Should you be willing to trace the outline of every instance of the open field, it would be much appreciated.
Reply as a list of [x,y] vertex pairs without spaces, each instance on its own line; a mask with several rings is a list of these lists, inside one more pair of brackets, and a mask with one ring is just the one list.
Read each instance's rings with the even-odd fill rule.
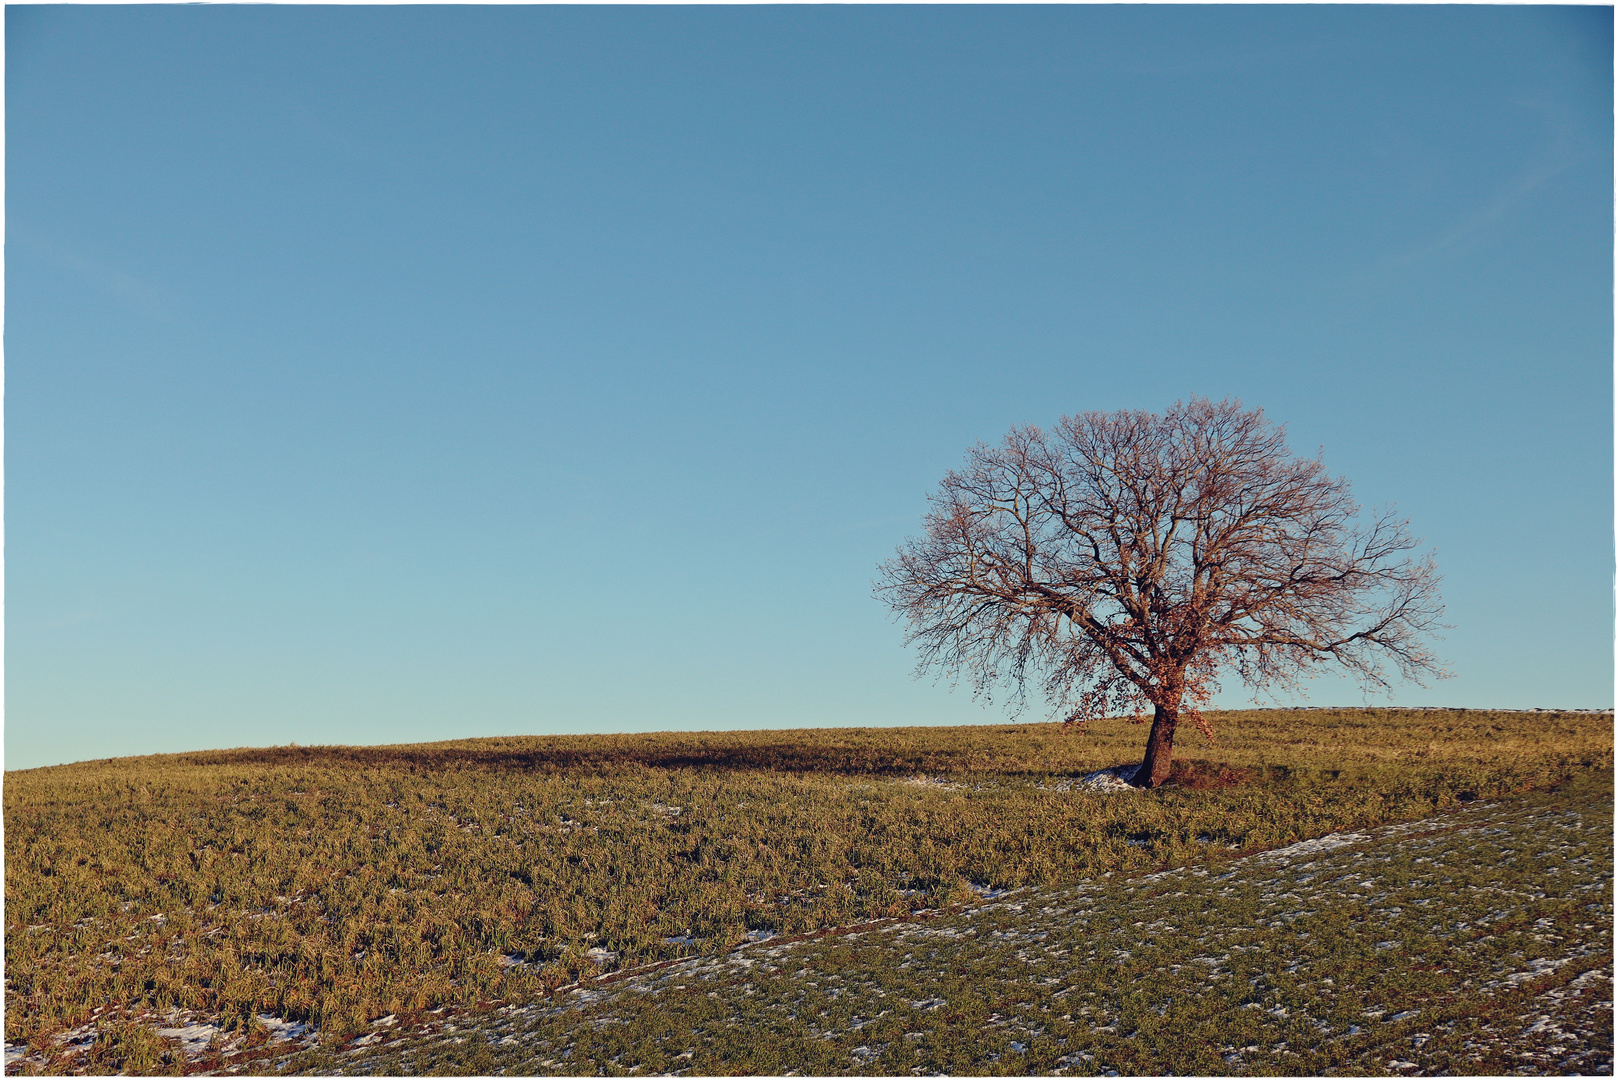
[[513,1074],[998,1074],[1610,1074],[1612,1070],[1612,785],[1587,777],[1556,790],[1498,802],[1474,802],[1417,822],[1331,836],[1223,863],[1018,890],[951,912],[858,925],[834,934],[769,941],[615,980],[610,976],[551,1001],[404,1027],[391,1017],[351,1042],[241,1063],[231,1071],[391,1075],[474,1071]]
[[[973,901],[986,889],[1076,888],[1099,878],[1194,866],[1212,874],[1239,855],[1344,830],[1369,830],[1477,802],[1600,782],[1610,813],[1613,736],[1611,714],[1326,710],[1217,713],[1218,744],[1184,738],[1178,786],[1117,797],[1069,789],[1075,774],[1138,759],[1145,729],[1118,720],[1079,734],[1051,725],[497,739],[382,748],[273,748],[120,759],[6,775],[6,1034],[11,1068],[174,1070],[207,1051],[247,1051],[314,1030],[327,1051],[374,1029],[373,1021],[543,1003],[554,990],[612,970],[687,957],[719,958],[750,937],[798,934]],[[1610,847],[1591,864],[1588,879],[1610,883]]]

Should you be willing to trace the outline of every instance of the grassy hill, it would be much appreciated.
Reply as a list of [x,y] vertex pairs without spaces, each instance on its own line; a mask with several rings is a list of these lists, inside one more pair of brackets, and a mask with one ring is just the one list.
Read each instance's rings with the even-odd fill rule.
[[543,1001],[557,989],[614,969],[723,952],[752,937],[795,934],[961,903],[988,889],[1067,886],[1100,875],[1203,865],[1343,829],[1373,829],[1478,800],[1505,798],[1613,770],[1611,714],[1377,710],[1281,710],[1215,714],[1219,740],[1184,739],[1174,785],[1151,793],[1105,795],[1072,788],[1076,774],[1137,759],[1145,729],[1116,719],[1080,732],[1049,725],[484,739],[411,746],[248,749],[102,761],[6,774],[6,1041],[59,1068],[179,1068],[180,1044],[153,1031],[206,1030],[216,1049],[251,1050],[300,1023],[331,1043],[369,1030],[376,1019]]
[[1411,823],[1332,835],[1241,858],[1153,873],[1101,875],[1077,885],[1024,888],[945,910],[749,944],[727,953],[601,977],[554,999],[469,1013],[383,1018],[361,1037],[304,1048],[289,1043],[240,1066],[257,1073],[587,1075],[665,1074],[954,1075],[1598,1075],[1612,1073],[1612,786],[1609,778],[1589,776],[1503,801],[1474,801]]

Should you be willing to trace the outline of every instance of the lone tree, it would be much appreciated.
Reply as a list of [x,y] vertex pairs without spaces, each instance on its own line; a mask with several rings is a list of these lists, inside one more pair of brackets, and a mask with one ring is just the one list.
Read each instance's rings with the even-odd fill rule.
[[1281,428],[1234,400],[1194,399],[1158,415],[1142,411],[1090,412],[1063,418],[1052,431],[1016,426],[999,446],[973,446],[963,470],[947,473],[925,519],[925,536],[909,539],[881,569],[876,590],[908,624],[907,642],[922,646],[918,675],[932,667],[969,677],[978,696],[1009,679],[1021,704],[1031,675],[1070,725],[1117,711],[1154,712],[1144,757],[1133,783],[1155,788],[1168,778],[1176,726],[1185,718],[1213,736],[1203,712],[1221,672],[1234,670],[1250,688],[1297,687],[1299,677],[1335,663],[1373,691],[1388,688],[1388,664],[1406,679],[1444,675],[1425,642],[1443,613],[1432,556],[1416,557],[1407,524],[1382,511],[1361,524],[1346,480],[1328,476],[1321,461],[1293,457]]

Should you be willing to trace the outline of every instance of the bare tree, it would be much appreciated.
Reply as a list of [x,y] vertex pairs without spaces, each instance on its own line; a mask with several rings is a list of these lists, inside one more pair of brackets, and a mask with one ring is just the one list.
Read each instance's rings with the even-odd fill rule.
[[1345,480],[1328,476],[1321,461],[1293,457],[1281,428],[1234,400],[1194,399],[1159,415],[1137,410],[1064,417],[1052,431],[1015,427],[1000,445],[972,447],[965,468],[947,473],[925,519],[925,536],[908,540],[881,569],[876,590],[908,624],[908,642],[922,647],[918,674],[935,667],[968,676],[979,696],[1009,679],[1021,704],[1031,676],[1069,724],[1124,710],[1142,716],[1149,703],[1154,717],[1135,785],[1155,788],[1168,777],[1175,729],[1183,717],[1213,736],[1203,711],[1222,672],[1233,671],[1251,688],[1297,688],[1299,678],[1329,664],[1348,670],[1369,690],[1387,689],[1390,665],[1401,677],[1444,676],[1426,642],[1443,613],[1433,557],[1415,558],[1407,523],[1381,511],[1362,522]]

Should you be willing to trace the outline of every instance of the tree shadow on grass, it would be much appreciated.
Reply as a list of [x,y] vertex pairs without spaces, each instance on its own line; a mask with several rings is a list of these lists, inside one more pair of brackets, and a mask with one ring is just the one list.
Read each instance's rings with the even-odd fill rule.
[[[551,740],[535,737],[533,747],[503,745],[484,748],[462,744],[399,746],[293,746],[194,752],[164,756],[165,763],[181,766],[255,766],[368,768],[426,773],[473,769],[497,772],[616,772],[626,768],[815,774],[881,778],[925,778],[930,774],[994,773],[1004,777],[1047,778],[1077,777],[1093,771],[1094,765],[1072,761],[1034,760],[1013,750],[999,756],[983,746],[890,748],[827,740],[752,739],[698,746],[632,736],[603,736],[599,746],[580,745],[570,736],[562,745],[543,745]],[[1239,768],[1220,762],[1184,758],[1175,760],[1167,786],[1199,790],[1287,779],[1292,771],[1280,766]]]
[[[411,747],[295,746],[195,752],[166,756],[168,763],[185,766],[240,766],[244,765],[402,769],[414,772],[437,772],[465,769],[542,772],[584,771],[616,771],[630,766],[666,770],[687,769],[837,774],[867,776],[910,776],[918,773],[975,771],[996,766],[981,751],[967,750],[957,753],[931,749],[910,753],[883,752],[860,746],[816,746],[784,741],[741,746],[683,747],[602,746],[599,750],[578,747],[481,749],[462,747]],[[1026,766],[1013,772],[1035,772]]]

